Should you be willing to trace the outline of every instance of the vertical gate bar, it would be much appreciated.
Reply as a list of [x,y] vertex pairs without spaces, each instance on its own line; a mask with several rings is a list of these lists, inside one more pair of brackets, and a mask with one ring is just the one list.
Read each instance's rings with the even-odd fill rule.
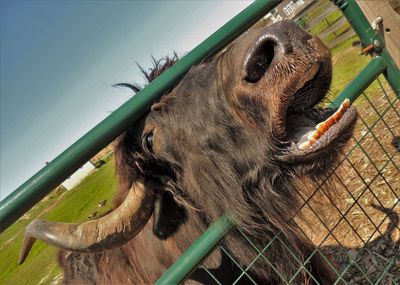
[[386,49],[385,48],[382,52],[382,56],[385,60],[387,64],[387,69],[385,73],[384,72],[385,76],[398,98],[400,98],[400,71],[397,67]]
[[344,89],[333,101],[329,106],[331,108],[338,108],[344,99],[348,98],[353,103],[361,93],[363,91],[375,80],[378,75],[384,72],[387,66],[382,58],[383,57],[378,56],[373,58],[360,72],[351,83],[347,85]]
[[282,1],[280,0],[257,0],[214,33],[175,64],[154,81],[119,108],[52,161],[7,197],[0,202],[0,233],[4,230],[42,199],[54,188],[61,183],[82,165],[108,144],[143,115],[147,108],[186,73],[192,65],[200,62],[204,57],[214,54],[247,29],[254,23]]
[[199,264],[208,256],[224,237],[233,227],[233,224],[227,216],[223,215],[207,229],[173,265],[157,280],[156,285],[169,284],[180,284],[192,271],[196,269]]
[[339,8],[343,13],[353,28],[364,44],[366,46],[367,46],[372,44],[377,51],[381,53],[382,58],[386,61],[387,69],[384,74],[390,85],[398,97],[400,97],[400,71],[395,64],[392,58],[384,47],[384,41],[377,32],[374,31],[369,22],[358,5],[355,0],[332,0]]

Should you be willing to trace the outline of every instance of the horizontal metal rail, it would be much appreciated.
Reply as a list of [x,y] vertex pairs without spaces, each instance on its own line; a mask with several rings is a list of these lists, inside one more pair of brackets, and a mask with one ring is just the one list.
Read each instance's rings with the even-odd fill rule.
[[232,229],[234,225],[226,215],[223,215],[205,231],[195,243],[193,243],[189,249],[163,274],[155,284],[157,285],[168,284],[178,284],[186,278],[212,251],[220,242],[225,235]]
[[338,108],[344,99],[348,98],[352,104],[357,98],[379,75],[385,71],[387,66],[384,61],[382,57],[378,56],[373,58],[360,72],[356,77],[350,84],[346,86],[344,90],[337,96],[329,107]]
[[204,57],[213,55],[243,32],[275,6],[282,0],[257,0],[236,16],[185,56],[145,88],[137,94],[76,142],[37,173],[2,201],[0,203],[0,232],[3,231],[37,203],[87,161],[141,117],[151,104],[173,85],[194,65],[200,62]]

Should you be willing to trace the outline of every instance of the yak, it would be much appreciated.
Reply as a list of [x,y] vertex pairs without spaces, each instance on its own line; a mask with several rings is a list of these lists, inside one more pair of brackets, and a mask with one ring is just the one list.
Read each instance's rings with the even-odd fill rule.
[[[64,271],[64,282],[70,284],[153,284],[210,224],[223,214],[228,215],[239,231],[233,231],[222,243],[224,251],[218,250],[208,258],[204,264],[222,284],[233,283],[241,272],[226,256],[232,256],[243,269],[250,264],[258,253],[247,239],[260,249],[270,242],[264,258],[258,259],[238,283],[280,284],[290,282],[294,284],[332,284],[336,276],[296,223],[294,217],[301,204],[299,196],[304,187],[321,178],[332,167],[352,133],[358,112],[346,99],[338,109],[322,108],[330,87],[332,75],[331,53],[321,40],[312,36],[290,21],[281,21],[270,26],[247,31],[222,51],[192,67],[180,81],[149,108],[145,115],[115,140],[116,167],[119,184],[114,210],[99,219],[77,224],[35,220],[28,226],[20,258],[22,263],[36,238],[63,250],[58,259]],[[148,80],[152,80],[175,62],[177,57],[156,61],[153,69],[145,73]],[[186,282],[214,283],[202,269],[196,269]],[[121,84],[137,91],[141,90],[138,85]]]

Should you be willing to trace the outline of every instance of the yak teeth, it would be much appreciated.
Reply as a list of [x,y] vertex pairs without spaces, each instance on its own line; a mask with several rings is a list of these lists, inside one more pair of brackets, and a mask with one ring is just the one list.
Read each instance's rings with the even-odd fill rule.
[[347,97],[342,103],[342,104],[346,110],[350,107],[350,101]]
[[302,143],[297,147],[302,150],[308,149],[311,145],[310,141],[306,141]]
[[316,127],[316,130],[320,133],[324,133],[328,130],[330,126],[325,122],[323,122],[319,123]]
[[323,122],[320,123],[315,126],[316,130],[309,134],[306,141],[301,143],[298,147],[301,150],[305,150],[312,146],[319,138],[323,135],[336,123],[342,118],[343,114],[347,111],[350,106],[350,101],[346,98],[342,103],[337,111],[327,119]]

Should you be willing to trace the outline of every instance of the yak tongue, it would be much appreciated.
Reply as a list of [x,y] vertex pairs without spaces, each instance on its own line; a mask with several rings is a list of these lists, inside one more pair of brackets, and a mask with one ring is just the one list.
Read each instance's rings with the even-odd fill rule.
[[305,150],[312,146],[319,138],[323,135],[334,125],[341,119],[344,113],[348,110],[350,106],[350,102],[349,99],[345,99],[342,103],[337,111],[327,119],[316,126],[314,131],[310,132],[308,136],[307,135],[307,140],[298,145],[298,149]]

